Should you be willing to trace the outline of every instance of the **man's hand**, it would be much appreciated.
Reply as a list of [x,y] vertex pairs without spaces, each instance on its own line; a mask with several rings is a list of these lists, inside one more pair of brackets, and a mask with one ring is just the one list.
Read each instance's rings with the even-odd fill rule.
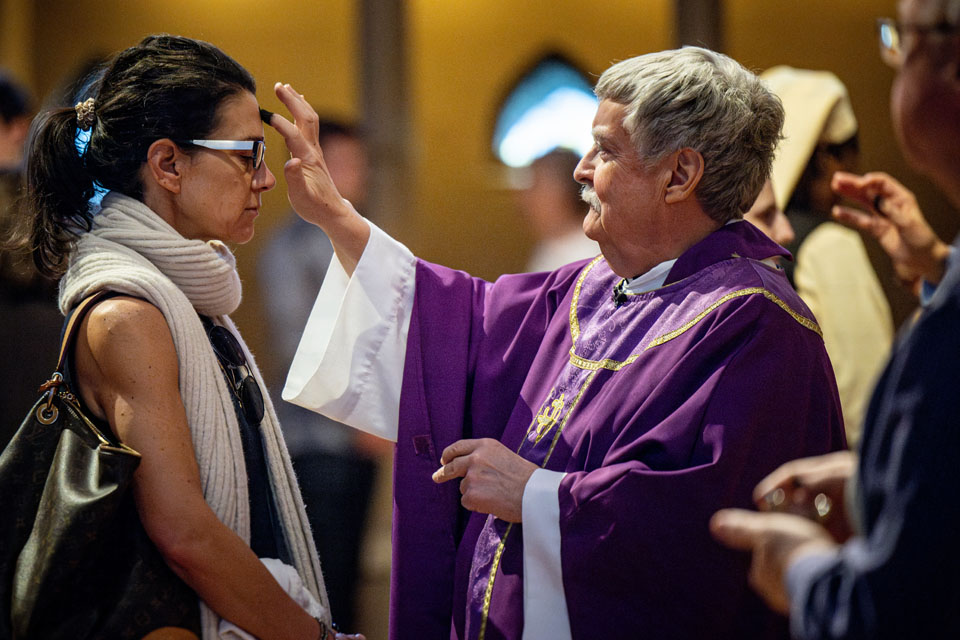
[[824,455],[793,460],[782,465],[758,483],[753,493],[754,500],[761,511],[781,511],[807,517],[826,527],[837,542],[843,542],[853,534],[846,512],[844,496],[846,482],[856,472],[857,456],[850,451],[839,451]]
[[715,538],[731,548],[753,552],[749,578],[751,585],[773,610],[785,614],[789,614],[790,602],[784,582],[785,575],[790,565],[804,555],[831,550],[837,547],[824,528],[802,517],[780,513],[762,514],[739,509],[726,509],[717,512],[710,520],[710,529]]
[[491,514],[500,519],[518,523],[522,521],[522,495],[527,482],[538,466],[516,454],[495,439],[468,439],[455,442],[444,450],[441,457],[442,467],[431,476],[435,482],[440,483],[456,478],[462,478],[460,483],[461,503],[468,510]]
[[867,211],[845,206],[835,206],[832,212],[836,221],[856,230],[866,232],[875,237],[891,259],[895,270],[902,283],[918,294],[920,281],[924,279],[936,285],[943,276],[946,258],[949,254],[949,247],[939,239],[925,219],[913,193],[886,173],[873,172],[860,176],[844,172],[835,172],[830,185],[835,193],[861,204]]

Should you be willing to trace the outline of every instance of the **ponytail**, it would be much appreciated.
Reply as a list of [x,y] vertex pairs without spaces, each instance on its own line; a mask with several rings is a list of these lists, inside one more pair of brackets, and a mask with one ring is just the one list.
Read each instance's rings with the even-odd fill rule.
[[94,192],[93,180],[87,172],[77,146],[77,115],[73,107],[55,109],[37,116],[31,128],[27,156],[26,191],[23,205],[32,214],[32,224],[29,233],[29,243],[35,263],[40,271],[46,275],[57,276],[65,270],[68,255],[77,237],[91,228],[92,218],[89,202]]

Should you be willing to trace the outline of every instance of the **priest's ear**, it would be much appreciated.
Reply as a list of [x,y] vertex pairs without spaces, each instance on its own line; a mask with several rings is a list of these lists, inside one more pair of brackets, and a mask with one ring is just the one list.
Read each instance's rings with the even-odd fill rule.
[[683,148],[673,153],[673,162],[671,178],[665,193],[665,203],[670,204],[682,202],[694,196],[696,188],[701,180],[704,169],[704,161],[702,155],[696,150],[689,148]]
[[148,147],[146,162],[141,176],[143,180],[150,180],[163,189],[175,194],[180,193],[182,176],[181,167],[177,163],[182,163],[186,156],[174,142],[166,137],[155,141]]

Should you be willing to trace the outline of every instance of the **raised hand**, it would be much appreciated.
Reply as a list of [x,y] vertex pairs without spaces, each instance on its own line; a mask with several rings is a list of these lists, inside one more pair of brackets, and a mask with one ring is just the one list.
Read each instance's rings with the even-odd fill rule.
[[832,212],[835,219],[846,226],[872,235],[890,257],[899,279],[914,292],[918,291],[921,278],[936,285],[942,277],[950,247],[939,239],[925,219],[913,193],[886,173],[872,172],[860,176],[844,172],[835,172],[830,185],[836,193],[862,205],[863,210],[845,206],[835,206]]
[[318,116],[306,99],[288,84],[277,83],[274,88],[276,95],[289,111],[293,118],[293,122],[279,114],[271,114],[268,124],[278,131],[283,138],[291,156],[284,166],[289,200],[294,209],[302,218],[322,228],[330,239],[338,258],[349,276],[352,272],[361,256],[370,234],[369,226],[348,201],[341,197],[326,166],[318,138]]

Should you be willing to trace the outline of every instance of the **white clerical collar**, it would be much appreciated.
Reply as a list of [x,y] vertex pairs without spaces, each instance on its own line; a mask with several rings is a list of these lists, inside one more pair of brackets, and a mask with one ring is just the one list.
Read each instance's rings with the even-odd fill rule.
[[662,287],[669,273],[677,259],[672,259],[663,262],[657,265],[645,273],[635,277],[624,280],[622,288],[623,292],[631,295],[637,295]]

